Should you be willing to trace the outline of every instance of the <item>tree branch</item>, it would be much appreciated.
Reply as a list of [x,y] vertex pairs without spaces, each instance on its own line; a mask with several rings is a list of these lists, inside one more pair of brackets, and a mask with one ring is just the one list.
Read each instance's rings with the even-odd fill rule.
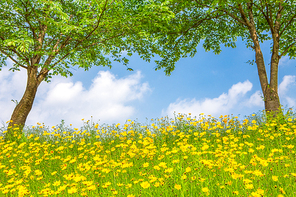
[[[79,45],[85,40],[89,38],[92,34],[98,27],[99,25],[103,14],[106,10],[106,8],[108,0],[106,0],[104,6],[104,7],[100,15],[96,25],[92,31],[85,37],[76,43],[76,44],[73,48],[72,50],[76,49],[78,46]],[[65,58],[71,53],[69,52],[66,54],[58,61],[53,65],[50,67],[52,68]],[[115,1],[113,0],[111,4]]]
[[[125,33],[121,33],[121,34],[114,36],[104,40],[105,41],[101,41],[88,45],[89,46],[85,46],[81,48],[77,49],[78,50],[79,50],[90,47],[91,46],[101,43],[104,43],[106,41],[119,36],[123,35]],[[50,67],[53,68],[55,66],[69,55],[70,55],[70,52],[69,52],[66,54],[55,63]]]
[[[287,47],[283,53],[279,55],[279,59],[283,56],[285,56],[289,49],[294,45],[296,45],[296,42],[293,43]],[[295,38],[294,40],[296,40]]]
[[6,56],[10,58],[10,59],[21,67],[27,69],[27,68],[28,67],[24,66],[17,61],[12,57],[6,53],[6,52],[1,49],[0,48],[1,53],[5,54]]
[[222,9],[222,11],[223,11],[235,20],[239,22],[239,23],[244,25],[247,26],[247,24],[236,16],[226,10]]
[[250,22],[247,18],[245,13],[244,12],[241,4],[238,4],[238,8],[242,17],[242,18],[245,22],[249,29],[250,27],[251,29],[251,25],[252,26]]
[[271,30],[273,34],[274,29],[273,24],[272,11],[269,12],[269,9],[269,7],[266,1],[267,16],[268,14],[269,13],[269,16],[270,20],[272,21],[271,24]]
[[260,11],[262,13],[271,29],[272,34],[273,32],[273,25],[271,20],[270,22],[270,18],[268,18],[269,13],[268,8],[268,6],[266,2],[265,1],[266,11],[267,9],[266,13],[264,12],[263,7],[262,1],[260,0],[261,8],[255,4],[255,5]]
[[60,43],[59,40],[57,42],[55,46],[54,47],[55,51],[54,49],[54,54],[51,54],[47,59],[44,64],[45,68],[44,66],[41,71],[39,73],[37,77],[38,83],[42,83],[41,82],[47,75],[50,69],[54,67],[57,64],[52,65],[49,69],[47,66],[51,63],[54,58],[59,52],[61,50],[67,45],[69,40],[71,39],[69,35],[67,38],[58,49],[56,49],[59,43]]
[[279,9],[276,16],[275,26],[275,30],[277,34],[279,33],[280,21],[281,16],[282,16],[281,12],[283,9],[283,5],[282,7],[281,3],[279,3]]
[[[37,36],[35,32],[35,28],[33,28],[30,22],[31,21],[29,21],[27,16],[31,15],[30,14],[29,12],[29,15],[20,13],[21,12],[15,11],[18,13],[22,16],[24,17],[30,28],[33,34],[34,39],[37,40]],[[22,1],[22,3],[26,10],[26,13],[28,11],[26,6]]]
[[[48,43],[44,45],[44,50],[56,39],[57,35],[55,35]],[[44,37],[45,37],[45,36],[44,35]]]
[[288,21],[288,22],[283,29],[279,34],[279,37],[281,37],[281,36],[289,25],[290,25],[294,18],[295,20],[296,16],[295,14],[294,16],[292,16],[291,20]]
[[[9,50],[13,52],[17,55],[22,59],[26,61],[27,61],[28,65],[29,63],[29,59],[25,57],[24,57],[13,48],[14,47],[9,46],[8,45],[7,50]],[[4,41],[5,40],[1,35],[0,38]]]

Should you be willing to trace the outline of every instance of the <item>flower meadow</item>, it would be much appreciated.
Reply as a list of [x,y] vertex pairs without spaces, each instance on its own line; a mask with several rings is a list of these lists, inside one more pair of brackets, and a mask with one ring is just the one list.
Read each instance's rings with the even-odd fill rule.
[[63,120],[60,125],[49,127],[39,123],[35,126],[24,129],[24,134],[15,142],[9,142],[0,141],[0,196],[125,196],[129,197],[168,196],[241,196],[245,197],[276,196],[296,196],[296,155],[295,151],[296,141],[296,121],[294,113],[286,113],[284,116],[270,119],[263,115],[254,114],[241,121],[236,117],[227,115],[216,118],[202,114],[198,117],[193,117],[189,114],[178,114],[173,118],[165,117],[149,121],[146,125],[129,120],[123,125],[101,125],[88,121],[84,121],[84,126],[80,129],[64,125]]

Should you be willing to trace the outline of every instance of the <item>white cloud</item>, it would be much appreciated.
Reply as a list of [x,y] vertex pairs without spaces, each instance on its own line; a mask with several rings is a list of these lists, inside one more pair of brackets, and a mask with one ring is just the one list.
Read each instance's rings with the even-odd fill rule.
[[283,77],[283,81],[280,84],[278,90],[280,96],[284,96],[286,93],[288,89],[289,85],[293,84],[294,83],[295,83],[296,76],[288,75],[287,75]]
[[[167,115],[172,116],[174,112],[187,114],[190,113],[194,116],[197,116],[201,113],[209,114],[215,117],[222,115],[228,114],[232,111],[234,111],[237,109],[243,110],[248,108],[249,109],[255,109],[254,107],[264,108],[264,102],[262,98],[262,94],[259,90],[254,93],[248,98],[246,98],[246,93],[252,89],[252,83],[248,81],[242,82],[235,84],[229,89],[227,94],[223,92],[218,98],[206,98],[201,100],[191,99],[178,99],[175,103],[170,103],[167,109],[162,111],[163,116]],[[282,104],[287,104],[289,108],[295,106],[296,100],[292,98],[287,96],[286,93],[291,89],[291,85],[295,84],[296,76],[286,75],[283,79],[279,86],[279,94]]]
[[287,95],[288,89],[291,89],[291,86],[295,85],[296,80],[296,76],[288,75],[287,75],[283,77],[283,81],[280,84],[278,90],[282,105],[283,103],[285,107],[286,106],[291,107],[296,107],[295,102],[296,104],[296,100],[288,96]]
[[[100,120],[101,123],[111,123],[124,122],[137,111],[131,102],[141,100],[145,94],[151,91],[147,82],[141,83],[142,76],[140,71],[137,72],[124,78],[118,78],[108,71],[100,71],[96,77],[92,80],[92,84],[89,89],[84,88],[82,81],[74,82],[69,78],[57,77],[53,78],[52,82],[48,84],[44,82],[40,85],[32,110],[29,115],[27,121],[27,125],[34,125],[38,122],[43,122],[49,126],[59,124],[62,118],[68,124],[72,123],[75,126],[82,126],[82,118],[88,119],[92,116],[94,121]],[[15,105],[10,99],[20,99],[25,88],[26,75],[25,72],[13,73],[3,70],[0,74],[0,98],[0,120],[5,121],[9,120]]]
[[296,105],[296,100],[287,96],[285,98],[287,102],[287,105],[290,107],[295,107]]
[[294,59],[290,59],[288,55],[287,55],[283,57],[282,57],[279,62],[279,66],[281,66],[282,67],[291,65],[293,62],[294,61],[295,63],[295,60]]
[[[26,73],[21,71],[21,72],[16,71],[14,73],[10,71],[8,67],[3,67],[1,71],[0,72],[0,124],[4,123],[8,120],[10,119],[11,114],[13,110],[16,105],[12,100],[16,100],[19,101],[23,94],[26,83]],[[8,64],[9,66],[9,61]]]
[[264,101],[263,100],[261,91],[257,90],[259,91],[257,91],[253,94],[251,96],[247,101],[246,104],[247,107],[251,107],[255,106],[262,107],[263,109],[264,105]]
[[234,108],[240,99],[248,92],[252,89],[252,83],[247,80],[248,81],[242,82],[244,83],[239,82],[239,83],[233,85],[229,90],[227,94],[225,93],[221,94],[219,97],[211,99],[212,98],[207,98],[201,101],[194,99],[190,100],[186,99],[182,100],[179,99],[175,102],[170,104],[168,108],[162,112],[164,116],[167,115],[172,116],[173,112],[180,113],[192,113],[192,115],[197,115],[201,113],[209,114],[213,116],[218,116],[224,114],[228,114],[230,110]]

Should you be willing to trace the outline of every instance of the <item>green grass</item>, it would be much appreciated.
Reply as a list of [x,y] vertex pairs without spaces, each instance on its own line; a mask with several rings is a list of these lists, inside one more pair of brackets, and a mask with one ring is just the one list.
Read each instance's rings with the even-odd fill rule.
[[220,196],[296,196],[296,156],[295,152],[296,140],[296,122],[295,115],[289,111],[282,117],[267,121],[264,114],[253,115],[240,122],[237,117],[223,116],[217,118],[201,115],[198,118],[179,114],[174,119],[164,118],[156,119],[145,125],[128,120],[125,125],[100,125],[87,121],[81,129],[77,129],[65,126],[63,122],[58,126],[49,128],[41,124],[31,128],[25,128],[23,136],[19,138],[18,142],[8,142],[0,141],[0,196],[145,196]]

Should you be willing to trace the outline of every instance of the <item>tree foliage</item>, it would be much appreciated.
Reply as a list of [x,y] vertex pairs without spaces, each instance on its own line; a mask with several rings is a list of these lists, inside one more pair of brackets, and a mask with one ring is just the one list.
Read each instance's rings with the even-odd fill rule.
[[[143,36],[142,28],[146,25],[146,21],[153,20],[153,22],[170,20],[173,15],[163,3],[156,4],[152,2],[143,0],[45,0],[0,0],[0,70],[2,65],[6,65],[5,59],[10,58],[14,64],[9,70],[15,71],[21,68],[27,69],[33,66],[38,66],[38,74],[46,73],[45,80],[48,80],[53,75],[72,76],[71,67],[76,66],[83,68],[86,70],[93,66],[106,66],[111,67],[111,60],[105,56],[110,54],[114,61],[117,61],[127,65],[129,60],[122,56],[121,52],[125,50],[129,56],[135,51],[132,46],[140,43],[134,40],[132,34]],[[145,49],[141,49],[139,53],[146,53]]]
[[[170,9],[176,16],[169,21],[168,25],[164,24],[159,30],[152,29],[152,38],[149,47],[154,53],[159,55],[162,59],[156,61],[157,65],[156,70],[164,68],[165,73],[169,76],[175,68],[175,64],[180,58],[184,58],[188,56],[193,57],[197,52],[196,47],[203,40],[203,46],[206,51],[212,50],[215,54],[221,53],[221,45],[234,48],[236,47],[237,37],[241,37],[246,43],[247,47],[255,51],[254,41],[250,33],[251,23],[254,23],[255,31],[260,43],[268,40],[272,40],[271,53],[276,52],[274,49],[274,44],[279,43],[279,59],[283,56],[287,55],[291,58],[296,58],[296,3],[292,0],[216,0],[194,0],[190,1],[184,0],[172,0],[166,1]],[[277,28],[279,28],[279,33],[277,38]],[[157,0],[155,2],[165,2]]]

